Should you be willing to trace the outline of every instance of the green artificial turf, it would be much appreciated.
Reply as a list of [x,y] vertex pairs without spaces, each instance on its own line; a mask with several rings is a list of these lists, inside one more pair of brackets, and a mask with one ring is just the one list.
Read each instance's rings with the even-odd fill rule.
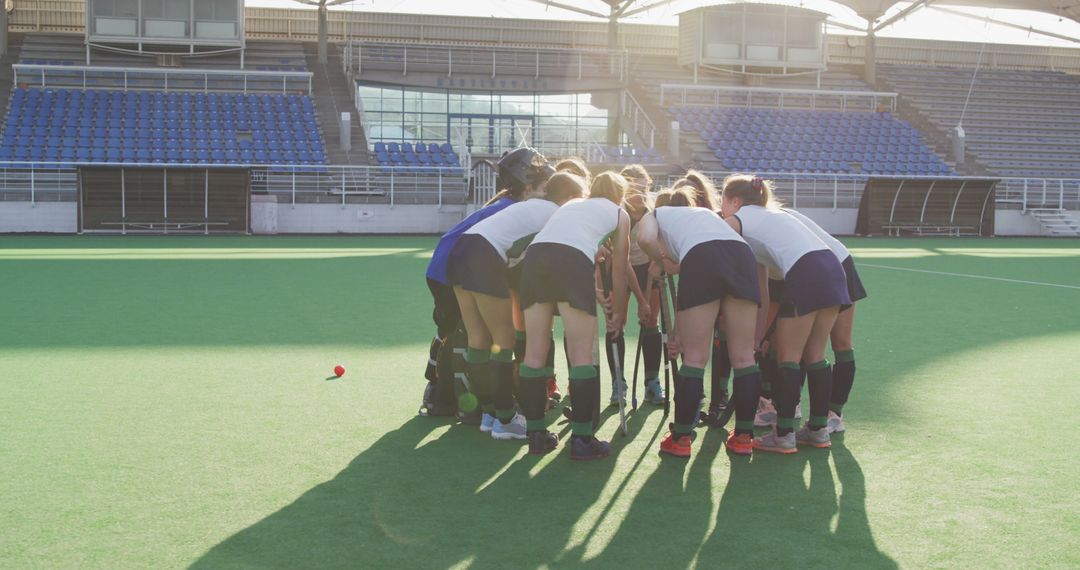
[[[985,568],[1080,566],[1080,455],[1073,446],[1080,395],[1080,241],[1070,240],[849,239],[871,298],[859,304],[856,325],[858,378],[845,414],[849,430],[828,450],[803,450],[794,456],[729,457],[722,449],[723,432],[700,430],[690,461],[658,457],[658,445],[669,419],[647,404],[630,416],[630,438],[621,438],[609,408],[600,433],[614,441],[611,459],[583,464],[570,461],[564,446],[550,456],[530,457],[519,443],[499,442],[448,420],[416,417],[432,326],[423,273],[435,239],[395,237],[227,238],[0,237],[0,494],[0,568],[322,567],[383,568],[489,568],[950,567]],[[553,429],[566,436],[568,427],[552,412]],[[330,377],[339,362],[349,371],[340,379]]]

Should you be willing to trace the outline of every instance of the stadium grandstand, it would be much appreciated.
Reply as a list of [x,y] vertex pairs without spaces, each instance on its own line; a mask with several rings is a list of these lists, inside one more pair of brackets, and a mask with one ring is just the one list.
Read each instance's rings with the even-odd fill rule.
[[[777,4],[722,4],[620,1],[576,3],[568,8],[598,21],[511,19],[248,6],[241,0],[92,0],[14,1],[7,13],[0,85],[3,120],[0,150],[0,233],[433,233],[444,231],[491,197],[496,189],[493,161],[510,149],[529,144],[552,158],[580,156],[596,167],[641,163],[661,182],[694,167],[718,179],[731,172],[753,172],[776,180],[780,197],[836,234],[1080,236],[1080,48],[881,37],[879,33],[918,10],[958,4],[1048,12],[1076,21],[1080,10],[1074,2],[1053,4],[1027,0],[921,0],[898,10],[891,3],[840,0],[868,23],[858,29],[820,10]],[[679,10],[678,26],[620,22],[639,11],[671,3]]]

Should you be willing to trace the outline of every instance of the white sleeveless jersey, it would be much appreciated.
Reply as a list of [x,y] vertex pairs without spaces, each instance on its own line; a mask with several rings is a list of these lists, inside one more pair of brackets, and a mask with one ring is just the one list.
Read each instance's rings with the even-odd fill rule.
[[629,257],[629,262],[631,266],[639,266],[650,262],[648,255],[643,251],[637,243],[637,231],[640,226],[640,223],[631,228],[630,236]]
[[829,247],[798,219],[779,209],[771,209],[759,206],[749,205],[742,207],[735,215],[742,225],[742,236],[750,246],[757,260],[769,270],[770,275],[785,277],[795,263],[806,254],[814,251],[829,250]]
[[552,243],[565,245],[575,248],[587,256],[590,262],[595,259],[599,245],[617,230],[621,209],[618,205],[605,198],[582,198],[571,200],[558,209],[541,231],[536,236],[532,243]]
[[540,198],[533,198],[510,206],[472,226],[464,233],[480,235],[492,244],[503,260],[511,264],[519,259],[528,245],[541,230],[559,207],[555,202]]
[[709,209],[696,207],[668,207],[656,208],[655,213],[660,233],[667,247],[669,256],[680,263],[689,251],[696,245],[710,241],[719,240],[746,242],[729,224]]
[[808,217],[793,209],[783,208],[782,210],[793,216],[801,222],[815,234],[820,239],[825,243],[838,259],[841,263],[850,256],[850,251],[841,242],[831,235]]

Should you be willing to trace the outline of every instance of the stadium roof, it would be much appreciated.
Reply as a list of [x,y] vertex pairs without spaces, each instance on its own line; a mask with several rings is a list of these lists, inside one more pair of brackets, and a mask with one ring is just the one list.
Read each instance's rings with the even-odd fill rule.
[[[1080,0],[924,0],[913,2],[910,8],[931,4],[937,5],[1026,10],[1048,13],[1080,22]],[[831,0],[837,3],[850,8],[862,17],[876,18],[885,13],[888,9],[901,2],[894,0]]]

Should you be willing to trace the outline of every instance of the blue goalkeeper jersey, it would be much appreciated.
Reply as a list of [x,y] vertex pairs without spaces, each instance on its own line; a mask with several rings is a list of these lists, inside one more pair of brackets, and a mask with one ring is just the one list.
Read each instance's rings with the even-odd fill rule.
[[443,284],[448,284],[447,271],[447,259],[453,247],[464,232],[479,222],[497,213],[516,202],[512,199],[504,197],[491,204],[476,211],[451,229],[440,239],[435,249],[426,274],[427,278]]

